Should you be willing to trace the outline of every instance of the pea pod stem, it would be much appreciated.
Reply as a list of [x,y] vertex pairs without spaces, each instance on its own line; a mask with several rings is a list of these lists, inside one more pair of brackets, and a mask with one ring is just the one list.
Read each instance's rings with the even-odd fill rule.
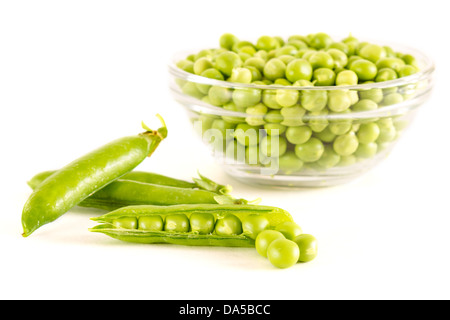
[[160,119],[163,125],[159,130],[148,130],[137,135],[120,138],[94,150],[75,160],[54,173],[39,185],[36,188],[25,203],[22,213],[23,236],[26,237],[30,235],[40,227],[57,219],[69,210],[96,192],[136,167],[147,157],[152,155],[161,142],[167,135],[167,129],[161,117]]
[[99,217],[91,218],[92,220],[101,223],[89,230],[93,232],[99,232],[119,240],[138,243],[144,243],[148,244],[157,243],[163,243],[193,246],[220,246],[243,247],[250,247],[254,246],[254,240],[244,234],[236,235],[201,234],[194,232],[150,231],[135,229],[114,228],[113,221],[117,219],[132,217],[136,218],[147,217],[157,215],[164,217],[173,214],[184,214],[189,218],[192,214],[203,213],[208,213],[213,215],[216,220],[224,217],[228,214],[233,214],[241,220],[250,215],[256,214],[265,217],[269,222],[271,229],[279,224],[286,221],[293,221],[292,216],[285,210],[275,207],[256,205],[230,205],[208,204],[195,204],[192,205],[152,206],[147,205],[141,206],[132,206],[121,208]]

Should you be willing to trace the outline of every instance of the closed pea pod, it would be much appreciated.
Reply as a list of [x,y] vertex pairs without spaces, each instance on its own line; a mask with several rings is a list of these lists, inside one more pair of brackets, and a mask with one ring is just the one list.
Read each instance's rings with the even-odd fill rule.
[[[127,173],[120,178],[122,180],[128,180],[157,185],[181,188],[194,189],[202,189],[220,194],[228,194],[231,190],[231,186],[227,185],[223,185],[213,181],[199,173],[198,172],[199,178],[193,178],[193,182],[183,180],[151,172],[141,171],[132,171]],[[33,190],[47,178],[57,171],[55,170],[48,171],[44,171],[35,175],[28,182],[28,184]]]
[[55,220],[92,194],[133,169],[154,152],[160,143],[167,135],[167,129],[161,117],[160,118],[164,126],[155,131],[145,127],[147,131],[135,136],[124,137],[111,142],[75,160],[53,174],[35,189],[25,204],[22,215],[23,236],[28,236],[40,227]]

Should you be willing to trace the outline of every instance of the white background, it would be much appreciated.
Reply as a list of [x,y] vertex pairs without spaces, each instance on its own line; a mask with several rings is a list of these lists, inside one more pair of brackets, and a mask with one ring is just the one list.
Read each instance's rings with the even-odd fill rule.
[[[449,124],[448,76],[450,72],[448,31],[450,26],[444,1],[223,1],[0,1],[0,189],[0,299],[350,299],[450,299]],[[225,175],[193,133],[183,110],[170,96],[167,87],[167,64],[174,53],[180,50],[217,46],[219,35],[230,31],[242,39],[266,35],[306,34],[321,31],[345,36],[351,31],[355,37],[398,42],[421,49],[434,58],[437,67],[435,92],[420,111],[419,116],[388,159],[369,173],[352,183],[334,188],[287,191],[253,187],[239,183]],[[141,119],[151,126],[158,126],[155,113],[161,113],[167,121],[169,136],[152,157],[140,165],[138,169],[157,172],[185,179],[195,175],[198,169],[216,180],[233,185],[235,195],[250,199],[261,197],[264,204],[282,207],[290,212],[307,233],[315,234],[319,241],[319,255],[315,261],[285,270],[275,269],[253,249],[203,248],[162,245],[141,245],[125,243],[88,231],[95,223],[88,218],[100,212],[75,209],[55,222],[40,229],[27,239],[21,237],[21,210],[31,191],[25,182],[37,172],[60,167],[81,155],[116,138],[141,132]]]

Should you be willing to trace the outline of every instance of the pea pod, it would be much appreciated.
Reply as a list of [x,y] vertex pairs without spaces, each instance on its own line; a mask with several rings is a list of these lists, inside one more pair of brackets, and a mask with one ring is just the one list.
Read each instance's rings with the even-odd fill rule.
[[[288,212],[280,208],[260,205],[229,205],[207,204],[156,206],[149,205],[124,207],[99,217],[90,219],[101,223],[89,231],[102,233],[119,240],[130,242],[149,244],[160,243],[197,246],[254,247],[254,240],[255,236],[251,234],[252,227],[246,227],[246,221],[256,220],[248,218],[260,217],[268,222],[264,228],[274,229],[280,223],[293,220]],[[229,218],[230,214],[242,222],[243,231],[237,234],[225,234],[217,231],[217,227],[223,219]],[[202,215],[213,216],[215,223],[215,228],[205,234],[193,220]],[[156,229],[141,228],[142,221],[150,219],[148,217],[160,217],[166,227],[160,227]],[[186,216],[191,226],[182,231],[177,230],[173,216]],[[169,229],[169,219],[171,224]]]
[[120,138],[109,143],[77,159],[54,173],[35,189],[25,204],[22,213],[23,236],[27,237],[40,227],[55,220],[92,194],[133,169],[154,152],[160,143],[167,135],[167,129],[162,118],[158,115],[164,127],[155,131],[145,127],[146,131],[137,135]]
[[[137,171],[132,171],[122,176],[121,179],[141,182],[165,186],[189,189],[201,189],[221,194],[227,194],[231,192],[231,186],[219,184],[203,176],[199,173],[199,178],[193,178],[193,182],[186,181],[151,172]],[[27,181],[29,186],[34,189],[47,178],[57,171],[53,170],[40,172]]]
[[[215,204],[219,203],[238,204],[246,204],[249,202],[244,199],[235,199],[230,196],[210,191],[191,188],[176,187],[167,185],[159,185],[141,181],[152,181],[187,186],[187,182],[170,178],[165,179],[163,175],[161,181],[155,174],[143,172],[130,172],[120,178],[94,193],[78,204],[78,206],[102,209],[111,211],[123,207],[134,205],[165,205],[188,204]],[[45,179],[53,174],[53,170],[37,174],[27,183],[33,188],[41,184]],[[129,180],[129,178],[134,178],[140,180]]]

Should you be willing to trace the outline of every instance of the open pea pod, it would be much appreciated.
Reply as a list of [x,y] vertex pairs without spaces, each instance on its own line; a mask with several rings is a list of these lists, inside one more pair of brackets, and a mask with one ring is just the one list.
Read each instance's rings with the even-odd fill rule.
[[91,218],[92,220],[102,223],[90,229],[90,231],[103,233],[113,238],[124,241],[149,244],[156,243],[163,243],[196,246],[253,247],[256,236],[260,231],[267,229],[273,229],[279,224],[286,221],[293,221],[292,216],[285,210],[275,207],[256,205],[193,204],[189,205],[158,206],[146,205],[124,207],[99,217]]

